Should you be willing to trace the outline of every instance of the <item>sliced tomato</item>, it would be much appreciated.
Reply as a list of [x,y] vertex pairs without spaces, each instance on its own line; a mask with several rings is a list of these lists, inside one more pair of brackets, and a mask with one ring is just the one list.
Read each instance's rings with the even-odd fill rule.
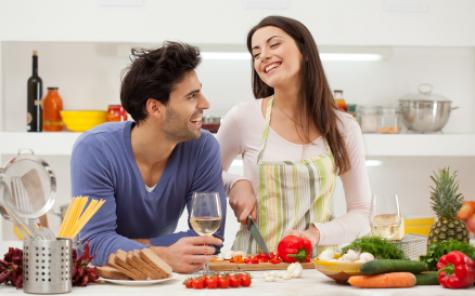
[[278,256],[273,256],[275,257],[271,258],[269,262],[273,264],[278,264],[282,262],[282,259]]

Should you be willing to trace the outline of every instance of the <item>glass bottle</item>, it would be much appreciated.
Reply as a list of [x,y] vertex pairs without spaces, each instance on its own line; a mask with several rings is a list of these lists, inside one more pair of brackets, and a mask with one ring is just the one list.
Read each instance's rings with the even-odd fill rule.
[[36,49],[32,55],[32,76],[30,76],[27,82],[27,132],[41,132],[42,128],[42,112],[41,103],[43,87],[42,80],[38,74],[38,55]]
[[42,104],[43,106],[43,131],[63,131],[63,124],[60,113],[63,109],[63,102],[61,97],[58,91],[58,87],[48,87],[47,90],[48,90],[47,94],[43,100]]

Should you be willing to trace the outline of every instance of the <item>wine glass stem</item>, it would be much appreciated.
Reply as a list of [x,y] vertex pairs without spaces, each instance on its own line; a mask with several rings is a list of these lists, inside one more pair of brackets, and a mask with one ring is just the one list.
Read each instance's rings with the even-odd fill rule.
[[[206,261],[203,267],[203,275],[207,275],[209,271],[208,267],[208,263]],[[203,245],[206,247],[206,244]]]

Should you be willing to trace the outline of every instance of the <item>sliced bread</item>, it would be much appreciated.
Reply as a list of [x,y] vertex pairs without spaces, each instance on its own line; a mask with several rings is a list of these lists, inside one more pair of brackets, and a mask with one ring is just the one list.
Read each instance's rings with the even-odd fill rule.
[[126,280],[130,280],[131,278],[126,275],[119,270],[111,266],[107,265],[103,266],[101,266],[96,268],[99,276],[109,279]]
[[160,276],[160,278],[165,278],[170,276],[172,272],[172,267],[163,260],[153,251],[149,248],[144,248],[146,249],[141,249],[138,253],[140,258],[155,269],[155,270]]

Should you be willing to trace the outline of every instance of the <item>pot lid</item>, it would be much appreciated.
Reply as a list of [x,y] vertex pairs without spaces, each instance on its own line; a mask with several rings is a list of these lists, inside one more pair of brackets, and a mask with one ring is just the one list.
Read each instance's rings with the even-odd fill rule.
[[449,99],[439,94],[431,92],[433,91],[433,85],[428,83],[422,83],[418,85],[417,90],[418,88],[418,93],[414,93],[408,94],[402,97],[400,100],[409,100],[428,101],[443,101],[452,102]]
[[[17,155],[10,159],[4,167],[0,167],[0,212],[4,218],[10,218],[6,209],[10,209],[16,213],[19,217],[27,219],[35,219],[45,214],[51,209],[55,202],[56,184],[56,179],[54,173],[48,164],[42,159],[34,155],[32,150],[28,150],[28,153],[24,153],[20,150]],[[7,206],[4,209],[3,205]]]

